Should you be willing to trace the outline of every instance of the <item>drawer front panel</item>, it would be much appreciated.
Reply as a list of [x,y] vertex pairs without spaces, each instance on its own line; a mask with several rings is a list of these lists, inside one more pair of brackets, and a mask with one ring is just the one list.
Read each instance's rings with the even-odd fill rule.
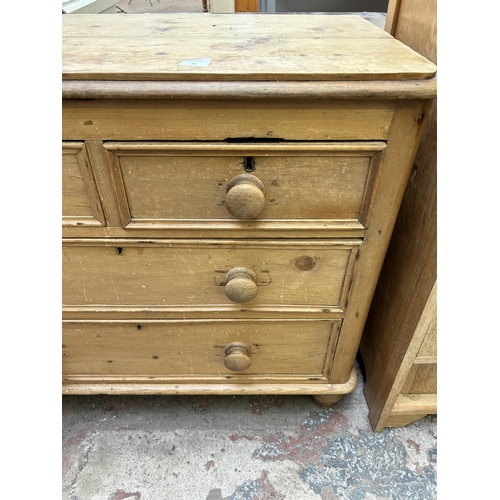
[[233,304],[237,309],[243,305],[226,297],[227,272],[235,268],[244,267],[254,272],[257,296],[245,304],[245,309],[264,305],[278,308],[297,305],[342,306],[360,240],[284,241],[267,241],[163,240],[138,241],[134,240],[65,240],[63,251],[63,301],[65,305],[156,306],[225,306]]
[[[105,147],[108,153],[110,171],[116,188],[116,202],[122,215],[122,227],[159,228],[184,222],[233,220],[235,229],[247,227],[246,221],[253,219],[260,222],[283,220],[296,220],[300,222],[307,220],[359,220],[365,205],[369,204],[373,182],[368,181],[375,175],[372,158],[386,146],[384,142],[356,143],[237,144],[159,143],[106,143]],[[256,213],[249,216],[235,214],[229,207],[229,188],[233,196],[232,182],[243,174],[262,182],[261,188],[263,200]],[[250,199],[243,202],[251,205],[254,201]]]
[[90,163],[83,142],[68,142],[62,144],[62,204],[63,226],[104,226],[104,217],[94,178],[90,167]]
[[[145,322],[141,323],[99,322],[63,322],[63,374],[68,375],[100,375],[137,377],[202,376],[220,377],[227,382],[227,376],[232,375],[239,379],[254,376],[294,375],[299,376],[311,375],[322,376],[338,334],[340,321],[330,322],[295,321],[291,322],[231,322],[218,320],[210,322]],[[236,342],[245,344],[249,360],[249,367],[239,372],[229,369],[224,365],[227,345]]]
[[266,99],[224,100],[201,99],[191,100],[159,99],[63,99],[62,108],[63,134],[64,140],[78,140],[84,136],[87,140],[136,140],[222,141],[228,138],[268,137],[299,141],[327,141],[386,140],[393,117],[396,102],[382,99],[341,99],[335,100],[313,99],[309,101],[299,99],[286,101]]

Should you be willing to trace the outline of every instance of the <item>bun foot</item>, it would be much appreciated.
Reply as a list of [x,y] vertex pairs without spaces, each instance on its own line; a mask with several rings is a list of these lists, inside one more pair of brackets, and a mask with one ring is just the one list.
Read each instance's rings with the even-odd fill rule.
[[340,401],[343,396],[342,394],[340,395],[312,395],[313,401],[318,407],[323,408],[328,408],[332,406],[339,401]]

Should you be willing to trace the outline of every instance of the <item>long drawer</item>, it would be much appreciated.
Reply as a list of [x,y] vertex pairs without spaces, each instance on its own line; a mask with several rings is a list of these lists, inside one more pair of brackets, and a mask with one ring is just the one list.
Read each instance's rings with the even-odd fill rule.
[[343,307],[361,239],[288,241],[210,240],[138,240],[130,239],[76,240],[66,239],[63,248],[63,305],[70,306],[94,307],[98,305],[115,306],[203,306],[214,307],[231,304],[238,308],[244,302],[247,308],[264,305],[278,308],[293,306]]
[[143,379],[152,382],[179,380],[211,377],[213,381],[218,381],[254,382],[259,379],[276,380],[281,376],[308,380],[312,377],[320,378],[325,376],[337,338],[341,321],[229,321],[214,320],[197,322],[175,321],[116,322],[112,321],[63,321],[63,371],[67,379],[89,376],[92,381],[105,377],[112,379],[125,378],[131,382]]

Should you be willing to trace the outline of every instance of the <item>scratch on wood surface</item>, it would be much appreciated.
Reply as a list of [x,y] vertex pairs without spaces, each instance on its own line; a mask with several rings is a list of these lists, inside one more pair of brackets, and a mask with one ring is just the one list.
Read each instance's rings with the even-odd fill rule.
[[283,296],[285,285],[285,277],[282,278],[282,279],[280,296],[280,302],[283,303],[284,295]]
[[114,292],[116,296],[116,298],[119,302],[120,299],[117,291],[116,286],[114,282],[113,278],[111,275],[111,280],[113,287]]
[[120,300],[113,277],[113,265],[111,259],[110,260],[110,267],[109,265],[110,273],[110,277],[114,292],[118,301]]
[[192,299],[198,295],[204,292],[206,289],[211,287],[211,285],[207,285],[199,290],[195,293],[191,295],[188,296],[189,299]]

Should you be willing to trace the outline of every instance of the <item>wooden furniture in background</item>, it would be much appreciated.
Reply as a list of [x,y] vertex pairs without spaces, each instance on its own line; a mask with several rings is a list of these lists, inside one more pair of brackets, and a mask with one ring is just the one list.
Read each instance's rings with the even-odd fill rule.
[[357,375],[353,367],[366,317],[422,131],[428,104],[435,95],[435,66],[360,16],[234,15],[175,14],[148,16],[77,16],[63,17],[63,391],[67,394],[311,394],[320,406],[330,406],[355,388]]
[[259,4],[258,0],[234,0],[235,2],[235,12],[255,12],[255,13],[259,12]]
[[[428,414],[437,413],[437,344],[436,340],[437,306],[436,296],[437,256],[437,161],[436,100],[434,100],[416,157],[372,304],[360,347],[361,356],[366,372],[365,394],[370,408],[369,416],[374,430],[379,431],[386,427],[402,426],[419,419]],[[413,2],[398,0],[390,0],[386,28],[388,32],[433,62],[437,64],[436,37],[436,0]]]

